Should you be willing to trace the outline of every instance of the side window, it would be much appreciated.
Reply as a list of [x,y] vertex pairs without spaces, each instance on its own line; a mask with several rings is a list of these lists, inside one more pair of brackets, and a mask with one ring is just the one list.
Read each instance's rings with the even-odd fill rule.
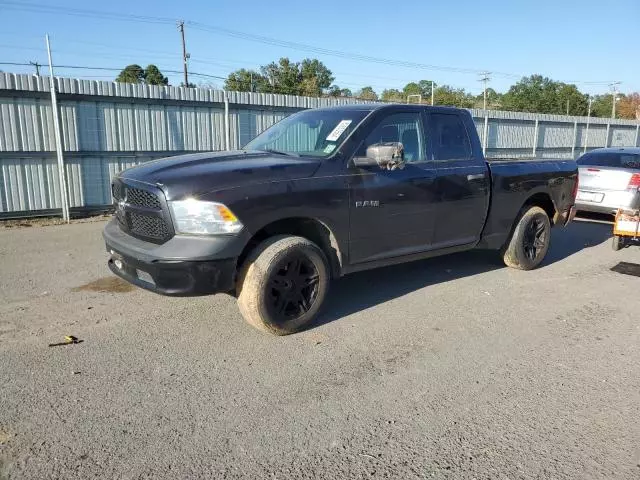
[[399,113],[390,115],[382,119],[367,137],[356,154],[358,156],[365,156],[368,147],[375,144],[389,142],[399,142],[403,144],[404,150],[404,158],[406,162],[416,162],[425,160],[423,129],[419,113],[408,112],[406,113]]
[[454,114],[436,113],[432,113],[431,118],[433,129],[433,136],[432,140],[434,160],[461,160],[471,158],[472,154],[471,144],[464,124],[459,116]]

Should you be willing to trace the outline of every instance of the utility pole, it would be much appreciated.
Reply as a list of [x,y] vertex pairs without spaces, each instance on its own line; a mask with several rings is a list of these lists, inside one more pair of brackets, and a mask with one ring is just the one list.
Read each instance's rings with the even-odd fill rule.
[[187,87],[189,86],[188,77],[188,67],[187,63],[189,58],[190,58],[190,54],[187,53],[186,48],[185,36],[184,25],[184,21],[178,21],[178,29],[181,33],[182,45],[183,58],[184,74],[184,86]]
[[590,94],[589,96],[588,101],[588,114],[585,133],[584,146],[583,153],[586,153],[588,144],[588,139],[590,122],[591,110],[592,106],[593,98]]
[[566,114],[568,117],[569,113],[570,101],[568,98],[567,100]]
[[618,94],[617,86],[621,84],[620,80],[612,83],[608,86],[610,86],[612,90],[612,113],[611,118],[616,118],[616,104],[618,99],[617,92]]
[[66,174],[64,161],[64,157],[62,141],[62,131],[60,123],[60,113],[58,107],[57,100],[56,83],[54,75],[52,57],[50,43],[48,33],[45,36],[49,67],[50,81],[51,106],[53,115],[55,142],[58,171],[60,186],[60,192],[63,220],[68,223],[70,222],[69,205],[67,191]]
[[483,109],[486,110],[487,108],[487,85],[491,78],[490,75],[491,72],[481,72],[480,75],[479,81],[483,82]]
[[29,63],[33,66],[35,67],[36,71],[36,76],[40,76],[40,68],[41,64],[40,64],[36,61],[34,62],[30,61]]
[[433,81],[431,81],[431,106],[435,105],[434,104],[434,100],[435,86],[435,82]]

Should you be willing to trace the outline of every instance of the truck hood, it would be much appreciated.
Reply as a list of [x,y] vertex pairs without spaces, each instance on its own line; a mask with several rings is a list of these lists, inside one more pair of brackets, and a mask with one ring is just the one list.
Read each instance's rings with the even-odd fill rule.
[[164,190],[168,200],[180,199],[186,196],[196,196],[213,191],[256,184],[311,177],[320,164],[320,160],[307,158],[290,157],[257,151],[233,151],[229,152],[209,152],[176,156],[147,162],[121,172],[120,177],[159,186]]

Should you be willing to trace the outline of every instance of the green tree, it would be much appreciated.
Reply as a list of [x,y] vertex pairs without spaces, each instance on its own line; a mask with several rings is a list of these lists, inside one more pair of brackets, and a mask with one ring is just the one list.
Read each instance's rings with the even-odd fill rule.
[[524,78],[510,88],[508,92],[502,97],[502,107],[507,110],[554,114],[567,114],[567,103],[569,107],[569,114],[578,115],[583,115],[587,113],[587,96],[581,93],[575,85],[562,83],[540,75],[532,75]]
[[329,96],[338,97],[351,97],[352,93],[350,89],[346,88],[341,88],[337,85],[332,85],[329,89],[328,94]]
[[136,64],[131,64],[133,65],[129,65],[122,70],[116,79],[116,82],[125,83],[143,83],[144,79],[145,73],[141,66]]
[[381,95],[381,100],[387,102],[406,102],[406,97],[403,92],[396,89],[384,89]]
[[418,83],[419,86],[422,94],[424,98],[429,97],[430,99],[431,95],[431,91],[433,86],[433,82],[430,80],[420,80]]
[[463,89],[456,89],[447,85],[443,85],[441,86],[436,86],[434,96],[435,104],[438,105],[453,106],[461,108],[471,108],[474,106],[475,98]]
[[283,57],[277,63],[273,62],[260,68],[261,72],[268,82],[266,87],[267,91],[288,94],[299,94],[302,79],[300,73],[299,64],[291,62],[289,58]]
[[307,58],[302,60],[299,67],[302,83],[306,82],[310,85],[314,85],[317,90],[316,94],[319,95],[325,90],[329,88],[332,83],[335,79],[333,76],[331,71],[320,61],[316,59],[309,59]]
[[157,66],[151,64],[146,67],[144,74],[144,82],[149,85],[168,85],[168,78],[163,75],[160,71]]
[[116,79],[116,82],[127,83],[144,83],[150,85],[169,85],[168,78],[164,76],[156,65],[150,64],[143,70],[141,66],[137,64],[132,64],[124,68],[120,73]]
[[334,79],[330,70],[321,62],[315,59],[305,59],[300,62],[292,62],[289,58],[283,57],[278,62],[274,62],[261,66],[259,72],[252,70],[241,69],[229,74],[225,82],[225,89],[240,91],[252,91],[268,93],[279,93],[299,95],[319,96],[329,89]]
[[597,95],[593,97],[592,101],[591,116],[598,117],[604,117],[602,118],[610,117],[612,112],[612,102],[613,96],[610,94],[606,94],[604,95]]
[[376,101],[378,100],[378,96],[377,94],[371,86],[364,86],[358,93],[357,91],[356,97],[360,98],[360,99],[372,101]]
[[557,102],[554,110],[562,114],[582,116],[586,116],[588,109],[588,95],[581,93],[575,85],[569,84],[559,83],[557,89]]
[[[502,100],[502,94],[496,92],[493,88],[489,87],[486,92],[487,96],[487,109],[500,109]],[[475,97],[474,108],[484,108],[484,92],[481,93]]]
[[269,91],[267,79],[261,74],[253,70],[240,69],[229,74],[224,85],[225,90],[236,91],[246,91],[265,92]]
[[413,82],[406,84],[402,92],[405,98],[408,98],[410,94],[411,95],[420,95],[421,99],[423,99],[423,91],[419,84],[414,82]]

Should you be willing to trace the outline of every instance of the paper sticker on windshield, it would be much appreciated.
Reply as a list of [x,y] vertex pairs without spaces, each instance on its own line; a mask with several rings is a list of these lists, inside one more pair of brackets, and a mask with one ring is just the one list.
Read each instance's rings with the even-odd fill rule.
[[326,138],[327,141],[337,141],[338,139],[344,132],[352,122],[352,120],[341,120],[338,124],[329,134]]
[[336,145],[332,144],[330,144],[326,146],[323,151],[324,151],[325,154],[330,154],[336,147]]

